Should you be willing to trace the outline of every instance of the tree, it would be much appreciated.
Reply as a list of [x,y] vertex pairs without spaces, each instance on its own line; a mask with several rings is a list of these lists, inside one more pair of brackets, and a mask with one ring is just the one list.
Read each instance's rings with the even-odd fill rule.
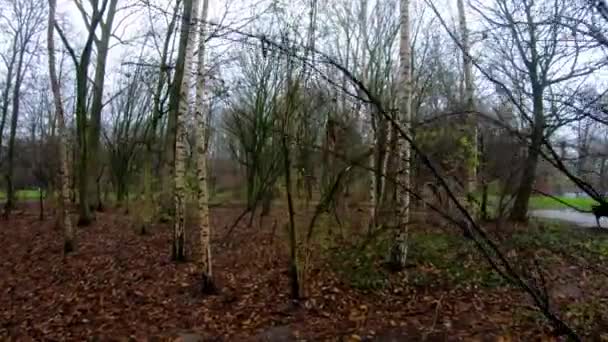
[[280,122],[280,137],[282,152],[282,158],[284,165],[284,181],[286,192],[286,198],[288,213],[288,221],[287,225],[289,238],[290,254],[289,275],[290,279],[291,295],[294,300],[300,299],[303,294],[302,288],[303,282],[301,278],[301,265],[298,261],[298,237],[295,216],[292,177],[291,145],[290,138],[293,134],[293,130],[296,111],[296,101],[298,93],[299,79],[294,76],[294,61],[288,55],[286,63],[286,73],[284,106],[281,111],[282,116]]
[[88,226],[93,219],[89,204],[89,145],[87,136],[88,120],[87,109],[88,87],[89,83],[88,74],[93,51],[93,47],[96,37],[96,31],[102,20],[108,4],[108,0],[103,0],[101,4],[96,0],[92,2],[92,13],[90,21],[87,25],[88,32],[86,41],[79,56],[76,53],[60,26],[56,24],[55,26],[76,68],[76,103],[75,107],[78,148],[78,189],[79,213],[78,226]]
[[470,49],[469,32],[467,25],[464,0],[457,0],[457,4],[459,17],[460,35],[462,49],[464,88],[464,94],[465,110],[470,114],[467,114],[467,130],[469,133],[467,139],[467,150],[465,154],[466,180],[465,178],[465,192],[469,206],[469,210],[474,213],[474,194],[476,190],[477,181],[478,153],[478,135],[476,117],[473,113],[475,109],[474,96],[474,83],[472,71],[472,62]]
[[7,69],[6,78],[3,85],[2,98],[2,102],[0,122],[0,162],[2,157],[1,153],[5,126],[10,104],[10,93],[14,77],[13,75],[19,49],[18,48],[18,35],[15,33],[13,37],[9,52],[10,57],[6,56],[6,54],[2,54],[2,58],[6,68]]
[[187,133],[186,128],[186,119],[189,112],[189,92],[192,60],[195,42],[198,5],[198,0],[184,0],[184,4],[177,62],[169,108],[171,115],[175,115],[176,129],[176,134],[174,158],[174,203],[175,209],[173,227],[172,259],[176,261],[184,261],[186,257],[186,201],[185,166]]
[[[179,2],[176,2],[174,6],[164,39],[162,43],[162,48],[159,48],[160,58],[160,63],[158,69],[157,81],[153,96],[153,110],[149,125],[146,131],[145,142],[146,148],[144,160],[144,169],[142,173],[143,179],[144,203],[144,217],[142,229],[143,234],[152,221],[158,209],[154,200],[155,196],[152,184],[152,178],[154,174],[154,149],[159,140],[164,140],[158,137],[159,125],[166,110],[166,101],[169,91],[170,75],[168,63],[170,59],[170,46],[175,34],[179,8]],[[167,190],[167,184],[171,183],[169,179],[169,173],[165,174],[167,162],[165,161],[162,167],[162,181],[163,190]],[[156,44],[156,34],[154,30],[154,25],[150,25],[153,32],[153,40],[157,46],[161,44]],[[163,145],[162,152],[174,149],[173,144],[169,149]],[[167,131],[171,131],[172,125],[168,124]],[[164,160],[161,155],[159,161]],[[163,195],[170,193],[163,191]],[[172,121],[173,115],[168,120]]]
[[[173,83],[170,92],[171,94],[169,102],[168,116],[164,139],[164,147],[161,183],[161,197],[167,199],[176,197],[172,190],[172,185],[174,185],[170,180],[175,179],[175,146],[177,139],[177,109],[178,104],[174,98],[175,89],[181,87],[183,75],[182,63],[185,61],[185,51],[186,46],[182,44],[184,21],[183,23],[183,15],[181,25],[182,29],[180,32],[178,48],[178,55],[176,61],[176,67],[174,73]],[[161,209],[163,215],[174,216],[174,205],[171,201],[161,200]],[[174,14],[177,18],[178,12],[178,8],[181,1],[177,1]],[[165,41],[168,47],[170,35],[168,31]],[[185,0],[182,5],[184,9],[189,6]],[[164,66],[161,60],[161,68]],[[171,32],[171,23],[169,26]]]
[[68,145],[67,133],[65,125],[65,119],[61,95],[61,90],[56,70],[56,63],[54,37],[55,16],[56,6],[56,0],[49,0],[49,11],[48,20],[47,43],[48,52],[49,72],[54,102],[56,120],[57,120],[59,140],[58,148],[59,166],[59,180],[60,196],[59,200],[60,216],[59,222],[63,229],[64,233],[64,253],[69,253],[74,250],[74,229],[69,214],[69,186],[68,163],[67,157]]
[[[109,48],[110,39],[113,32],[113,24],[117,9],[118,0],[109,0],[109,3],[105,20],[100,20],[99,25],[101,29],[101,37],[94,36],[97,55],[96,57],[95,72],[93,83],[93,97],[91,101],[87,143],[89,144],[88,173],[88,189],[91,194],[88,198],[92,207],[98,210],[102,210],[101,195],[96,189],[100,189],[97,183],[99,179],[98,175],[99,171],[100,143],[101,121],[103,106],[104,85],[106,76],[106,64]],[[74,2],[80,11],[86,23],[88,21],[87,14],[80,0]],[[98,0],[89,0],[92,6],[97,6]]]
[[7,199],[5,208],[7,216],[15,204],[15,190],[13,182],[15,158],[15,142],[20,111],[21,99],[21,89],[24,78],[33,56],[30,52],[28,61],[26,56],[33,45],[38,44],[38,35],[43,28],[45,10],[41,3],[34,0],[11,0],[10,3],[15,22],[10,24],[17,40],[16,46],[18,50],[12,99],[12,112],[8,148],[8,170],[6,175],[7,191]]
[[[397,141],[397,149],[399,157],[399,167],[397,177],[398,194],[397,195],[397,210],[396,214],[398,227],[399,231],[391,251],[390,259],[393,266],[397,268],[404,268],[407,260],[408,242],[407,240],[408,236],[410,196],[409,192],[411,187],[410,178],[410,172],[411,152],[409,142],[403,137],[399,137]],[[409,0],[401,0],[400,5],[400,65],[399,74],[401,87],[399,95],[399,115],[398,124],[401,130],[409,134],[411,121],[411,96],[412,92],[411,65],[410,24]]]
[[205,69],[206,68],[205,59],[206,50],[207,26],[206,22],[208,13],[209,0],[203,0],[202,10],[200,18],[198,58],[198,66],[196,78],[196,104],[194,109],[196,118],[197,163],[198,210],[200,237],[201,269],[201,289],[203,293],[208,293],[214,291],[214,286],[212,274],[212,264],[210,240],[211,230],[209,219],[209,212],[207,174],[207,164],[208,136],[209,132],[207,116],[209,113],[205,101],[205,80],[206,76]]
[[281,157],[282,151],[274,139],[278,118],[277,114],[279,105],[278,94],[283,83],[276,69],[278,62],[276,58],[269,54],[265,57],[257,51],[253,53],[242,54],[238,56],[238,66],[242,74],[236,82],[239,86],[234,92],[234,101],[230,101],[230,106],[225,116],[225,128],[231,139],[229,144],[233,157],[245,169],[247,211],[251,213],[250,224],[252,223],[260,201],[271,192],[283,170]]
[[138,65],[132,67],[125,66],[125,75],[117,82],[121,88],[110,104],[110,114],[111,120],[108,128],[103,130],[109,157],[110,170],[118,204],[122,205],[126,201],[128,206],[130,185],[133,178],[134,161],[144,135],[146,120],[151,110],[152,103],[151,98],[152,94],[148,90],[146,85],[150,80],[146,77],[142,66]]
[[597,68],[595,61],[581,62],[579,57],[590,48],[578,32],[565,25],[578,21],[576,7],[569,1],[493,0],[493,6],[475,2],[473,8],[486,22],[486,62],[493,64],[493,73],[485,72],[497,86],[508,94],[525,124],[529,127],[529,142],[517,192],[510,217],[513,221],[521,221],[527,218],[529,200],[532,193],[541,152],[541,148],[546,140],[548,96],[549,92],[556,93],[559,84],[589,74]]

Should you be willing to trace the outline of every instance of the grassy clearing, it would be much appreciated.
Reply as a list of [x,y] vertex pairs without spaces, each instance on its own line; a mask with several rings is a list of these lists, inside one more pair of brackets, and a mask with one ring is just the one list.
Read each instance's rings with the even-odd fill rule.
[[[25,190],[19,190],[16,192],[16,196],[18,200],[36,200],[38,199],[40,195],[40,191],[36,189],[29,189]],[[0,200],[6,200],[6,193],[1,191],[0,192]]]
[[[529,209],[533,210],[548,209],[571,209],[570,207],[553,198],[539,195],[530,197]],[[581,210],[587,211],[591,211],[591,206],[597,204],[597,202],[590,198],[573,198],[571,197],[555,196],[560,200],[568,204]],[[490,214],[494,214],[495,208],[498,204],[498,196],[494,195],[490,195],[488,198],[488,209]]]
[[[566,209],[570,207],[552,198],[544,196],[535,196],[530,199],[530,209]],[[590,198],[579,198],[557,197],[562,201],[582,210],[589,211],[592,205],[597,204],[597,202]]]

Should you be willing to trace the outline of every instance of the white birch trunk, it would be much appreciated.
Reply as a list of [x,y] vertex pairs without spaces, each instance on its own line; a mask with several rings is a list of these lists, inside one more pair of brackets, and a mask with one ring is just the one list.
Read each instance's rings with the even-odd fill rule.
[[377,223],[378,200],[378,193],[376,156],[379,154],[377,149],[378,143],[378,134],[372,129],[369,146],[370,154],[369,161],[369,168],[370,186],[369,190],[370,204],[370,210],[369,229],[370,233],[376,227]]
[[[379,186],[378,205],[382,205],[386,197],[386,182],[388,167],[388,163],[390,158],[391,142],[393,138],[394,130],[393,125],[389,124],[387,127],[387,135],[384,146],[384,154],[382,160],[380,161],[381,171],[379,179],[380,183]],[[375,214],[378,215],[378,210]]]
[[199,229],[200,233],[201,271],[202,291],[207,292],[213,288],[212,275],[212,264],[210,242],[211,229],[210,225],[208,199],[207,168],[207,143],[208,139],[207,118],[209,109],[206,105],[205,100],[205,64],[206,44],[205,40],[207,35],[206,28],[206,23],[208,12],[209,0],[203,0],[203,6],[201,14],[201,19],[199,35],[198,65],[196,87],[196,105],[195,109],[196,123],[196,137],[198,192],[197,198],[198,202]]
[[[408,242],[408,224],[410,213],[409,209],[410,205],[410,196],[408,191],[410,188],[410,165],[411,147],[404,137],[399,137],[397,141],[397,147],[399,154],[397,181],[397,211],[396,215],[399,232],[391,252],[391,262],[395,267],[404,268],[407,260]],[[398,122],[401,128],[406,134],[410,135],[411,105],[411,94],[412,90],[411,73],[410,17],[409,6],[410,0],[401,0],[400,5],[400,63],[399,74],[401,86],[399,92],[399,113]]]
[[51,88],[53,93],[56,119],[58,126],[59,142],[58,146],[59,168],[60,196],[59,204],[60,208],[60,224],[64,231],[64,253],[68,253],[74,250],[74,241],[75,237],[74,228],[69,216],[69,208],[70,196],[68,166],[67,154],[68,148],[67,130],[65,128],[65,120],[61,95],[61,90],[56,69],[56,63],[54,39],[54,30],[56,6],[56,0],[49,0],[49,12],[47,36],[49,71],[51,83]]
[[192,0],[192,14],[189,27],[184,29],[190,30],[186,51],[186,55],[184,68],[185,72],[182,82],[176,124],[177,131],[175,148],[174,193],[175,210],[174,231],[174,259],[182,261],[186,259],[186,199],[187,201],[185,180],[186,174],[185,166],[186,152],[186,144],[187,136],[186,123],[190,109],[190,97],[192,70],[191,66],[194,58],[194,49],[196,45],[198,14],[200,6],[199,0]]

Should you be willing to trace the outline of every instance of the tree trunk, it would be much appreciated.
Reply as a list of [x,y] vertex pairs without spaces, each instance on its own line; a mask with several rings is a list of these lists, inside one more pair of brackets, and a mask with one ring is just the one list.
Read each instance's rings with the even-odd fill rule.
[[5,208],[5,214],[8,216],[15,205],[15,191],[13,182],[15,162],[15,142],[20,106],[20,97],[21,85],[24,74],[23,66],[25,50],[21,50],[19,56],[16,72],[16,79],[13,91],[13,104],[8,149],[8,160],[6,180],[7,186],[7,198]]
[[[290,153],[289,148],[289,144],[287,140],[287,132],[283,132],[282,142],[285,173],[286,199],[287,199],[289,223],[288,228],[289,237],[290,255],[289,273],[291,293],[292,299],[296,300],[300,299],[301,294],[300,290],[301,286],[299,277],[300,273],[297,257],[297,235],[295,223],[295,217],[292,192],[291,175],[291,162],[289,157]],[[284,127],[285,131],[288,128]]]
[[88,188],[89,183],[88,162],[89,155],[88,151],[87,134],[87,105],[88,83],[88,71],[90,63],[95,35],[95,31],[101,20],[107,4],[107,0],[103,0],[101,11],[95,7],[93,13],[88,29],[88,36],[79,60],[66,37],[62,34],[60,35],[72,58],[76,67],[76,120],[79,158],[78,165],[78,184],[79,206],[79,213],[78,226],[84,226],[88,225],[92,222],[93,217],[89,207]]
[[487,183],[486,182],[482,182],[482,188],[481,209],[481,217],[483,220],[487,220],[489,216],[487,208],[488,208],[488,202],[489,188]]
[[531,142],[528,148],[528,155],[525,162],[516,198],[511,212],[510,219],[514,221],[526,221],[528,212],[529,200],[533,190],[539,158],[544,136],[545,122],[544,117],[543,94],[542,88],[537,85],[533,85],[533,102],[534,121]]
[[55,114],[58,126],[59,141],[58,145],[59,169],[59,178],[60,198],[59,202],[60,210],[60,222],[64,231],[64,253],[69,253],[74,250],[74,230],[69,215],[68,205],[69,201],[69,181],[67,157],[67,132],[65,128],[65,121],[61,96],[60,86],[56,71],[55,47],[53,34],[54,28],[56,5],[56,0],[49,0],[49,16],[47,38],[49,69],[51,83],[51,87],[53,94],[55,109]]
[[127,187],[122,175],[116,180],[116,196],[117,206],[120,207],[124,205],[127,194]]
[[371,234],[375,229],[377,225],[377,215],[379,199],[378,188],[379,188],[378,179],[378,175],[381,171],[378,170],[378,156],[382,154],[379,153],[379,133],[375,129],[371,134],[369,146],[370,154],[368,162],[369,162],[369,168],[370,186],[369,191],[370,203],[368,233]]
[[39,221],[44,221],[45,214],[44,213],[44,197],[45,192],[42,188],[38,188],[39,192]]
[[[100,135],[101,127],[101,117],[103,106],[103,95],[106,72],[106,64],[109,47],[109,43],[112,32],[113,23],[116,11],[118,0],[110,0],[109,6],[105,23],[100,23],[101,28],[101,39],[96,43],[97,49],[96,65],[95,76],[93,86],[93,97],[91,105],[91,113],[90,124],[88,132],[89,154],[89,190],[93,192],[97,189],[96,183],[99,172]],[[89,197],[91,207],[97,210],[102,210],[102,204],[98,193],[92,193]]]
[[482,220],[488,220],[489,218],[488,208],[489,192],[489,186],[487,180],[487,174],[486,170],[488,163],[487,149],[486,142],[486,138],[485,133],[480,133],[478,137],[479,161],[480,159],[479,169],[480,171],[478,175],[481,187],[482,193],[480,208],[480,216]]
[[463,63],[464,89],[465,109],[469,112],[466,116],[467,120],[467,131],[469,136],[467,140],[467,150],[465,164],[466,169],[465,192],[469,212],[475,217],[477,216],[474,197],[477,186],[478,148],[478,133],[476,116],[472,113],[475,109],[474,98],[474,87],[472,71],[472,63],[470,55],[469,38],[469,34],[467,26],[464,4],[464,0],[458,0],[459,23],[461,38]]
[[[154,173],[153,155],[158,126],[158,124],[163,114],[162,101],[163,90],[167,79],[167,62],[169,51],[169,47],[177,21],[178,5],[176,3],[171,21],[169,24],[163,47],[159,69],[159,77],[154,96],[154,111],[150,129],[146,141],[146,152],[143,178],[144,176],[144,204],[145,208],[144,219],[144,226],[148,226],[152,221],[157,211],[155,199],[155,192],[152,188],[152,182],[151,178]],[[170,186],[164,186],[171,184],[170,179],[170,173],[165,174],[167,162],[161,156],[158,160],[163,161],[162,165],[161,176],[162,187],[161,192],[162,194],[161,199],[165,198],[171,198],[171,193]],[[170,146],[168,150],[173,151],[174,147],[174,143],[172,139],[172,143],[164,145],[165,147]],[[161,205],[169,201],[161,200]],[[170,113],[170,118],[174,115]],[[170,206],[164,205],[165,208]]]
[[10,90],[11,90],[13,78],[14,69],[14,65],[16,61],[18,52],[17,43],[18,36],[16,34],[13,40],[12,47],[13,51],[11,55],[11,58],[7,65],[7,73],[5,86],[3,90],[2,97],[3,104],[2,105],[2,109],[0,121],[0,164],[2,159],[2,147],[5,127],[7,115],[8,115]]
[[[80,64],[77,68],[77,84],[76,115],[79,158],[78,163],[78,195],[79,213],[78,226],[87,226],[92,222],[93,218],[89,205],[88,194],[88,149],[86,133],[87,121],[86,99],[87,95],[87,89],[88,59],[83,55],[81,59]],[[90,57],[90,53],[87,55]]]
[[205,103],[204,90],[205,92],[205,61],[206,45],[205,40],[207,35],[206,30],[206,24],[209,2],[209,0],[203,0],[203,6],[201,14],[201,19],[199,35],[198,64],[196,95],[196,124],[197,132],[196,136],[197,146],[198,203],[200,238],[201,266],[201,289],[202,293],[209,293],[215,290],[212,274],[211,250],[210,241],[211,231],[209,215],[207,173],[207,153],[208,149],[207,142],[207,122],[208,108]]
[[[391,251],[390,259],[392,266],[400,270],[406,266],[408,247],[408,235],[410,196],[408,191],[411,187],[410,180],[410,170],[411,148],[409,144],[404,137],[399,137],[397,141],[399,155],[397,179],[397,210],[396,214],[398,227],[399,231]],[[399,75],[401,84],[399,100],[400,116],[398,119],[399,124],[405,133],[410,135],[412,79],[411,78],[411,56],[410,33],[410,23],[409,0],[401,0],[400,5],[400,66]]]
[[[172,259],[176,261],[185,261],[186,257],[186,198],[185,179],[186,173],[185,166],[187,133],[185,121],[189,111],[189,98],[188,98],[190,82],[191,70],[190,66],[193,53],[195,38],[196,35],[191,33],[196,26],[196,12],[198,9],[198,0],[185,0],[181,28],[177,66],[175,72],[174,87],[171,98],[170,109],[173,113],[176,119],[176,131],[174,173],[174,209],[175,207],[172,253]],[[189,75],[183,75],[186,71]]]
[[[378,204],[382,210],[378,209],[376,211],[376,216],[380,215],[383,211],[387,203],[386,188],[388,174],[387,173],[389,169],[388,167],[390,156],[391,146],[391,142],[393,139],[394,130],[391,124],[385,124],[384,127],[387,133],[384,142],[382,146],[382,152],[380,162],[380,174],[378,178],[379,185],[378,200]],[[378,217],[376,217],[376,221],[378,221]]]

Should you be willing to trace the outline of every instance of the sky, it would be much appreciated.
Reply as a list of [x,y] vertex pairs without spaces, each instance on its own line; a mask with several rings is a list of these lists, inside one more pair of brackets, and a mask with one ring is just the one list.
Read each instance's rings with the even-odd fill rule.
[[[245,17],[250,17],[254,11],[251,6],[259,2],[257,9],[265,8],[271,0],[210,0],[210,20],[217,21],[223,17],[228,7],[227,23],[236,22]],[[132,10],[124,10],[118,13],[115,21],[118,25],[115,32],[123,39],[128,39],[142,33],[143,28],[149,25],[147,12],[141,11],[133,14]],[[64,21],[68,22],[75,37],[81,37],[80,44],[84,42],[86,35],[86,29],[80,13],[74,4],[74,0],[58,0],[58,13],[64,17]],[[131,57],[136,58],[140,49],[139,45],[135,46],[125,46],[118,44],[118,40],[113,39],[111,43],[113,47],[109,54],[108,63],[107,84],[112,84],[116,73],[125,57]],[[435,4],[442,12],[449,24],[453,24],[456,4],[456,0],[434,0]],[[479,16],[469,9],[467,14],[469,26],[472,31],[476,31],[479,27],[480,20]],[[424,0],[414,0],[412,15],[419,13],[416,9],[423,5]],[[167,6],[169,0],[150,0],[154,5]],[[143,0],[119,0],[119,7],[131,3],[141,2]],[[603,85],[605,77],[603,73],[594,77],[596,83]],[[484,81],[482,76],[476,71],[478,84],[482,85]],[[113,87],[108,86],[106,91],[111,92]],[[482,45],[473,45],[474,50]],[[438,24],[436,29],[444,31]],[[427,10],[427,15],[431,15],[430,10]],[[330,5],[328,0],[323,4]],[[90,0],[80,0],[86,3]],[[73,44],[78,47],[78,42]],[[322,5],[323,0],[319,0]],[[374,0],[369,0],[372,4]]]
[[[171,11],[170,3],[175,1],[163,0],[150,0],[152,11],[145,10],[141,5],[137,10],[129,9],[124,9],[118,12],[115,19],[115,34],[127,43],[132,37],[140,37],[150,24],[149,14],[160,16],[163,12],[159,8],[166,8]],[[270,0],[209,0],[209,20],[215,22],[222,20],[225,24],[230,25],[250,16],[259,9],[267,7]],[[58,17],[63,19],[69,26],[75,37],[80,37],[80,45],[84,44],[87,36],[87,30],[81,14],[72,0],[58,0]],[[113,37],[110,43],[111,49],[108,56],[108,70],[106,82],[112,84],[114,75],[113,71],[117,71],[125,59],[131,56],[136,59],[141,48],[140,41],[131,46],[122,44]],[[118,7],[136,3],[141,4],[142,0],[119,0]],[[168,20],[168,15],[160,19],[160,26],[167,27],[161,20]],[[79,0],[88,5],[90,0]],[[111,91],[111,87],[106,87],[107,91]],[[73,44],[78,47],[78,42]]]

